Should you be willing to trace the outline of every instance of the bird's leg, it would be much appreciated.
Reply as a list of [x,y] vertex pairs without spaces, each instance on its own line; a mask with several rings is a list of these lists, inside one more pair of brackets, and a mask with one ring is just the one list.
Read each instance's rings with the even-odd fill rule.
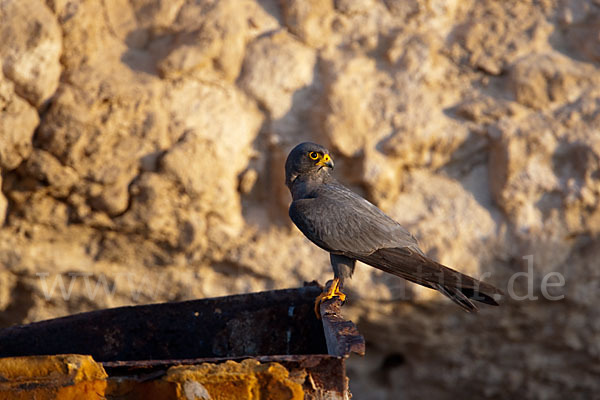
[[315,313],[318,319],[320,319],[320,304],[326,300],[333,299],[331,298],[338,297],[343,302],[346,298],[345,294],[341,292],[340,287],[340,279],[336,277],[333,280],[328,290],[323,291],[315,300]]

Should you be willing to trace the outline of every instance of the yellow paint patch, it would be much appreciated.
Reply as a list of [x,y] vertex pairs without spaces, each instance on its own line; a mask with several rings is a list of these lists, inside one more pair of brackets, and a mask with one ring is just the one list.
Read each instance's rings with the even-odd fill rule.
[[[198,366],[181,366],[173,367],[168,370],[167,375],[164,379],[177,385],[178,399],[189,399],[205,390],[212,400],[257,399],[269,398],[299,400],[305,398],[301,383],[290,378],[289,373],[283,366],[277,363],[262,364],[255,360],[245,360],[240,363],[230,361],[220,364],[202,364]],[[186,385],[186,382],[194,382],[198,385]]]
[[0,400],[7,399],[29,399],[34,398],[43,400],[50,399],[100,399],[104,397],[107,375],[102,366],[96,363],[91,356],[79,355],[58,355],[54,356],[35,356],[0,358]]

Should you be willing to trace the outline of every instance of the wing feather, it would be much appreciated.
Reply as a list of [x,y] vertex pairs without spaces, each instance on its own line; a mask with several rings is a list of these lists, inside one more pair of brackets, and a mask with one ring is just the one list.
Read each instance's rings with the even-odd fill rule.
[[295,224],[309,239],[322,248],[331,252],[353,256],[370,254],[378,249],[390,247],[413,247],[418,250],[417,240],[407,230],[380,210],[374,205],[341,185],[325,184],[319,187],[312,196],[292,202],[289,211],[290,217]]
[[503,293],[494,286],[478,280],[447,267],[421,254],[412,253],[405,248],[388,248],[379,250],[369,255],[358,257],[358,260],[384,271],[424,286],[438,290],[463,308],[468,311],[476,311],[477,307],[469,299],[492,305],[498,305],[492,295]]

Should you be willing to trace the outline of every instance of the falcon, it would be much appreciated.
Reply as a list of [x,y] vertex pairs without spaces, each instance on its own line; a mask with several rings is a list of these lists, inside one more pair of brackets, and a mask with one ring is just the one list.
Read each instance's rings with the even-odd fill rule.
[[357,260],[388,273],[440,292],[449,298],[467,312],[473,312],[479,310],[472,300],[491,305],[498,306],[494,296],[503,294],[499,289],[445,266],[426,256],[413,235],[397,222],[371,203],[339,183],[331,174],[334,163],[328,150],[321,145],[306,142],[298,145],[289,153],[285,165],[286,185],[289,189],[293,199],[289,209],[289,216],[298,229],[312,242],[329,253],[334,276],[332,283],[315,301],[315,311],[319,317],[319,305],[325,300],[338,297],[344,302],[346,297],[342,290],[345,280],[352,277]]

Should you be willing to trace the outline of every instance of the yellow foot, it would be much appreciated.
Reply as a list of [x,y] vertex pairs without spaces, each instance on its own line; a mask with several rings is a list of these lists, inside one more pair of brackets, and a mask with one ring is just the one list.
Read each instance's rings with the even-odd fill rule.
[[321,303],[332,298],[337,297],[343,302],[346,298],[345,294],[341,292],[340,287],[340,280],[337,278],[335,278],[330,286],[328,290],[324,291],[316,298],[315,303],[315,308],[314,306],[315,313],[318,319],[320,319],[320,307]]

